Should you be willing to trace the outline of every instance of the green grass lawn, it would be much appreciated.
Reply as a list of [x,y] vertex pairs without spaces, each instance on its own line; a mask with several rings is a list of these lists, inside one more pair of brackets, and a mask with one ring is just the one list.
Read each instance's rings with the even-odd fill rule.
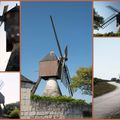
[[94,97],[97,97],[109,92],[110,92],[116,89],[116,86],[115,86],[103,81],[100,81],[96,83],[94,87]]

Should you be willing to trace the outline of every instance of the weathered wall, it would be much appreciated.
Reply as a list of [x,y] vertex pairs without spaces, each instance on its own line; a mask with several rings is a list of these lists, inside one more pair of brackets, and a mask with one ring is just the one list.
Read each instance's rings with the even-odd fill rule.
[[31,109],[30,96],[31,90],[33,86],[32,84],[28,83],[22,82],[21,96],[21,118],[30,118],[29,113],[29,112]]
[[29,113],[31,119],[32,118],[82,118],[82,107],[79,105],[78,105],[67,103],[52,102],[46,101],[42,101],[34,102],[36,101],[31,101],[31,106],[32,104],[31,109]]
[[88,106],[82,106],[78,104],[69,103],[63,102],[58,102],[42,101],[34,101],[30,100],[30,92],[32,87],[31,84],[27,83],[28,84],[22,83],[22,88],[21,90],[22,94],[21,99],[22,97],[21,104],[21,118],[25,119],[30,118],[83,118],[83,112],[86,111],[91,111],[91,106],[89,109]]

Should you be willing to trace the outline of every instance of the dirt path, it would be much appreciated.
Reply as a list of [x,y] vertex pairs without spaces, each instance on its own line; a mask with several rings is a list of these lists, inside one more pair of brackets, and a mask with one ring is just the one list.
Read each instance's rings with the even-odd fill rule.
[[109,116],[120,113],[120,84],[113,82],[109,82],[109,84],[115,85],[117,88],[113,91],[109,93],[103,95],[99,97],[94,98],[94,108],[93,117],[96,118],[106,118],[104,117]]

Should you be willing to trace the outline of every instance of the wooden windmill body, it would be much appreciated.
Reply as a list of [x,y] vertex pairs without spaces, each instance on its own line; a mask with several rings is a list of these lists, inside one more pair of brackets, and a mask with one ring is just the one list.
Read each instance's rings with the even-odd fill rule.
[[59,66],[60,62],[54,53],[54,51],[49,51],[51,52],[40,61],[39,70],[39,74],[40,78],[41,78],[47,81],[46,87],[43,94],[45,96],[58,96],[62,95],[59,87],[57,81],[57,79],[60,79],[60,72],[59,68],[60,70]]
[[66,86],[64,87],[68,88],[70,96],[74,95],[73,94],[73,92],[70,87],[70,85],[69,87],[71,81],[68,69],[65,63],[68,60],[67,55],[67,45],[64,52],[64,56],[62,55],[62,51],[60,46],[56,32],[54,24],[51,15],[50,17],[52,25],[56,40],[58,49],[60,54],[59,60],[58,58],[55,54],[54,51],[50,51],[50,53],[43,58],[40,62],[39,67],[39,78],[33,88],[31,92],[33,93],[31,94],[34,94],[42,78],[43,79],[46,81],[47,81],[46,87],[43,93],[44,96],[61,96],[62,94],[58,84],[57,80],[61,80],[61,82]]

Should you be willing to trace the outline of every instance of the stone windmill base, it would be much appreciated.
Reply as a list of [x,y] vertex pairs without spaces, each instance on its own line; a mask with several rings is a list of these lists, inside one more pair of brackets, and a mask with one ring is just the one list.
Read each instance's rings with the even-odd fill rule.
[[47,84],[45,90],[43,94],[43,96],[61,96],[62,95],[59,87],[56,79],[54,78],[50,78],[47,82]]

